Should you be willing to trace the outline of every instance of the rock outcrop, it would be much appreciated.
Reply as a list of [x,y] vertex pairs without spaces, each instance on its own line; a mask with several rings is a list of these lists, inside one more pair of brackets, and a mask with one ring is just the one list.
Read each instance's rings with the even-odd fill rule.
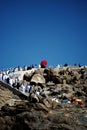
[[84,68],[74,69],[68,68],[60,70],[55,69],[51,68],[43,68],[33,71],[32,70],[30,74],[28,73],[24,74],[23,78],[20,83],[24,82],[24,81],[28,83],[32,86],[32,90],[30,94],[29,92],[29,99],[27,100],[22,100],[7,89],[2,86],[0,86],[0,102],[1,106],[0,115],[0,129],[3,130],[7,129],[8,130],[15,130],[19,129],[24,130],[24,129],[35,130],[75,130],[86,130],[87,128],[87,70],[84,66]]

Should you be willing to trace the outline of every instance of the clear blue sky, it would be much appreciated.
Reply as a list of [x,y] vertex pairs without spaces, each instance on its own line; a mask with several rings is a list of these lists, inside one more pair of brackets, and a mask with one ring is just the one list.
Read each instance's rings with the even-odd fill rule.
[[78,64],[85,65],[87,64],[87,0],[0,0],[0,69],[5,68],[14,67],[19,65],[22,66],[26,65],[37,64],[38,65],[42,59],[46,59],[48,61],[48,65],[52,65],[55,66],[58,64],[63,64],[68,63],[69,65],[73,65],[74,63]]

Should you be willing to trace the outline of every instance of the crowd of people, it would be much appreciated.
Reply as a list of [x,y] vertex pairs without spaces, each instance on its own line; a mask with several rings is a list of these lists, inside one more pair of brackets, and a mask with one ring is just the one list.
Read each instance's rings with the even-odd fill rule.
[[[18,67],[13,68],[0,71],[0,81],[4,82],[4,83],[8,84],[12,87],[17,89],[23,93],[28,92],[26,93],[31,93],[29,92],[33,91],[34,86],[33,86],[28,83],[23,81],[20,85],[19,87],[19,83],[20,81],[19,76],[13,76],[14,73],[20,71],[24,71],[29,70],[35,68],[41,68],[41,65],[39,64],[37,67],[36,63],[34,66],[33,64],[29,66],[26,65],[23,67],[18,66]],[[42,67],[43,68],[47,67],[46,66],[46,65],[45,63]],[[38,95],[38,92],[34,92],[37,93]]]
[[[40,64],[38,66],[35,64],[34,66],[33,64],[29,66],[25,65],[22,67],[19,66],[14,68],[4,70],[0,71],[0,80],[4,82],[4,83],[8,83],[9,85],[13,87],[17,87],[18,81],[19,83],[19,77],[13,77],[8,75],[11,73],[13,73],[19,71],[24,71],[29,70],[33,68],[45,68],[47,64],[47,61],[46,60],[42,60]],[[31,89],[32,88],[28,85],[24,83],[22,83],[20,87],[20,91],[24,92],[27,91],[29,92]]]
[[[33,64],[30,66],[28,66],[24,65],[24,67],[20,67],[20,66],[10,69],[0,71],[0,80],[4,82],[5,83],[6,83],[15,88],[17,88],[17,83],[18,85],[19,79],[18,75],[17,77],[13,77],[8,74],[13,73],[19,71],[24,71],[29,70],[33,68],[46,68],[47,63],[48,62],[44,60],[42,61],[41,62],[37,67],[36,63],[34,66]],[[28,84],[24,82],[23,82],[19,88],[18,86],[18,89],[24,93],[25,92],[30,92],[32,89],[32,87]],[[59,69],[60,68],[61,68],[63,67],[59,64],[55,67]],[[65,64],[64,67],[67,67],[68,65],[69,64]],[[76,65],[75,63],[74,68]]]

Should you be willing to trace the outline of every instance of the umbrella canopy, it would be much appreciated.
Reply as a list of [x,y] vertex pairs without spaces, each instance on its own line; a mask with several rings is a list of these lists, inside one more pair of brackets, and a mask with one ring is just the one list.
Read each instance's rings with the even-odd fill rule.
[[42,60],[41,63],[41,67],[45,68],[47,64],[47,61],[46,60]]

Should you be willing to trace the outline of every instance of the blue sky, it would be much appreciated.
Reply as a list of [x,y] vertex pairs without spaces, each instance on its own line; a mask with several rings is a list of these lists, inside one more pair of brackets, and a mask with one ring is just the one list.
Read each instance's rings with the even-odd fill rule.
[[46,59],[48,62],[48,66],[51,65],[55,66],[58,64],[63,64],[68,63],[69,65],[73,65],[74,63],[78,64],[85,65],[87,64],[87,0],[1,0],[0,3],[0,69],[5,68],[15,67],[19,65],[22,66],[26,65],[37,64],[38,65],[41,61],[42,59]]

